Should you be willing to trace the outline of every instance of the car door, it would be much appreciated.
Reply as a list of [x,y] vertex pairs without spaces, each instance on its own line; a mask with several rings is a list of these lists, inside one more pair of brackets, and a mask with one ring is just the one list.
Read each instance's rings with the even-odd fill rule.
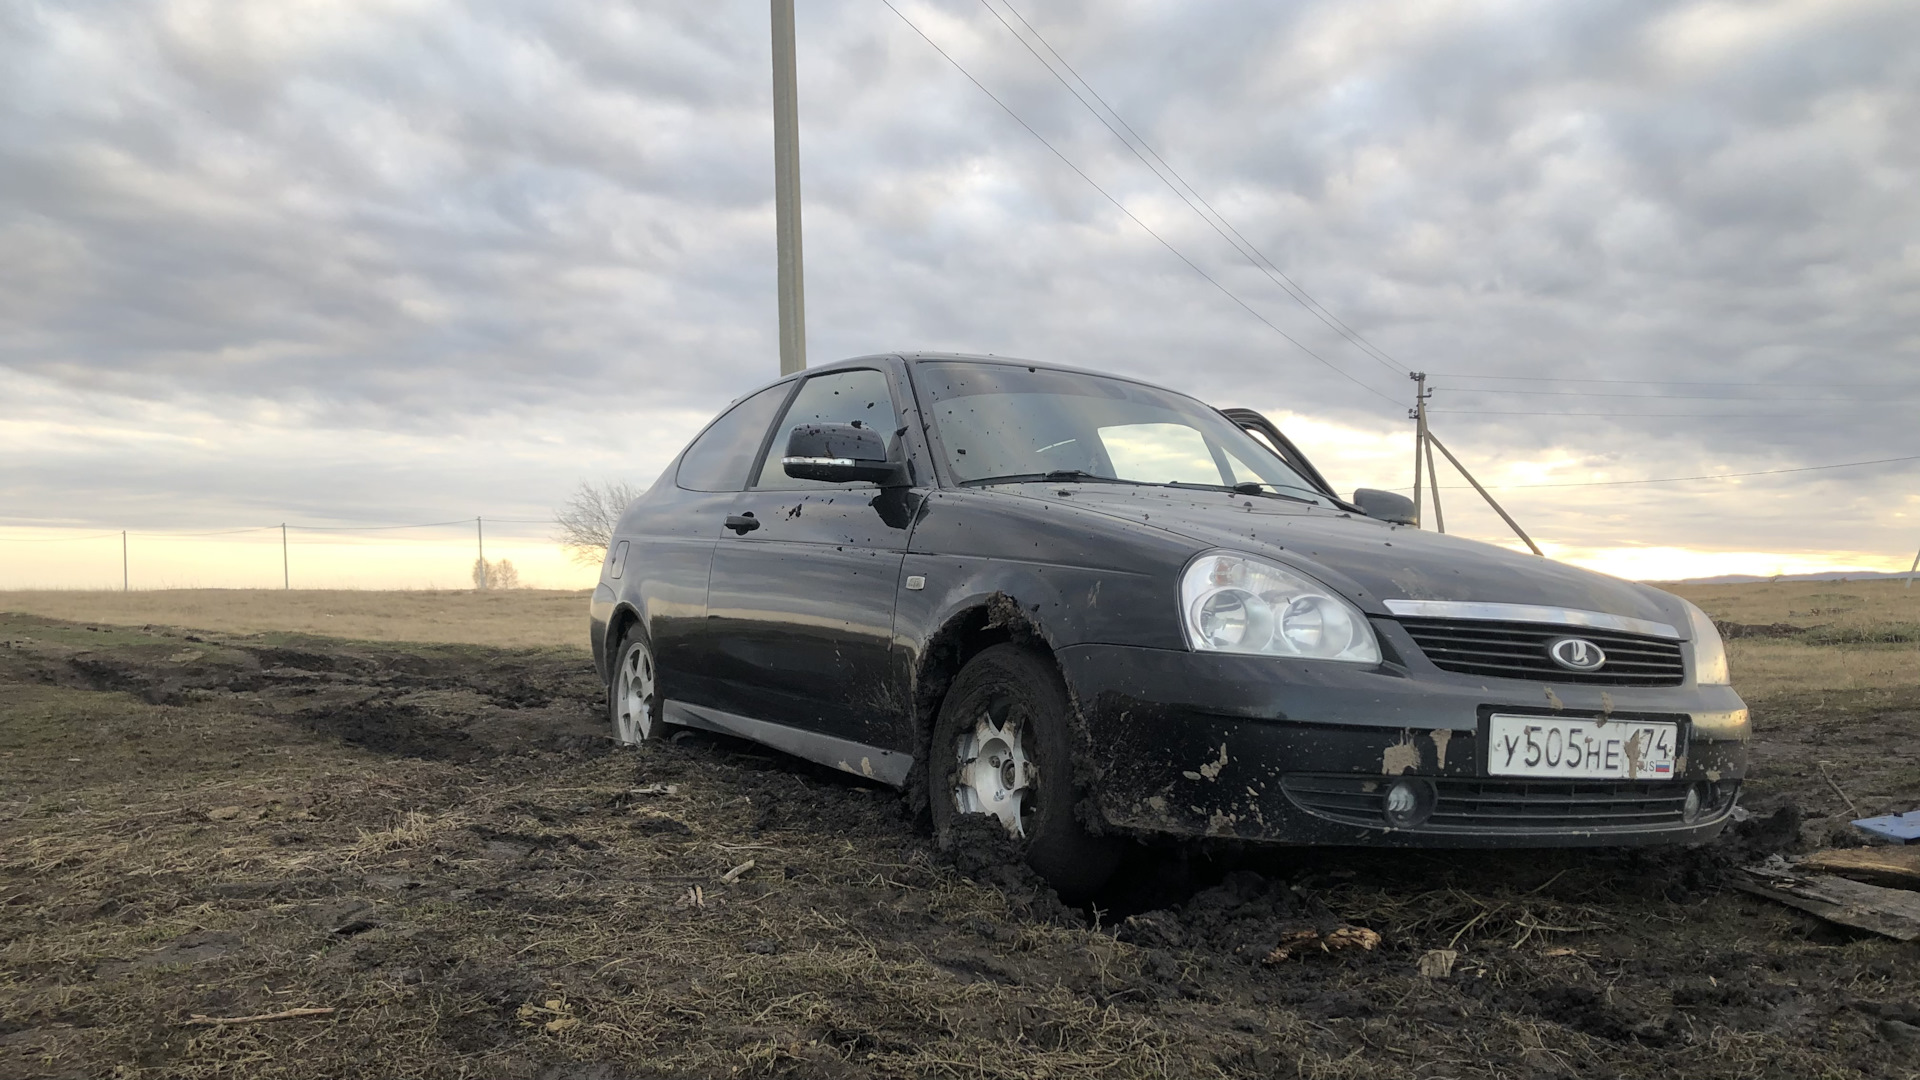
[[[696,704],[715,704],[719,691],[703,658],[712,650],[706,604],[717,521],[722,520],[747,484],[772,425],[796,387],[789,381],[775,384],[735,404],[707,427],[680,457],[672,481],[649,493],[631,524],[631,544],[623,570],[622,591],[644,612],[660,675],[662,696]],[[607,642],[606,649],[617,649],[619,642]]]
[[[709,674],[725,687],[723,709],[738,715],[866,747],[880,747],[895,740],[899,716],[908,709],[903,674],[894,661],[892,635],[895,602],[916,496],[906,488],[882,489],[871,483],[835,484],[787,477],[781,462],[788,432],[801,423],[861,423],[886,432],[897,453],[905,454],[898,409],[889,372],[876,368],[837,369],[808,377],[775,426],[756,479],[736,500],[715,547],[707,606]],[[892,754],[887,763],[853,767],[876,776],[897,765],[904,779],[904,757]],[[827,749],[785,746],[821,761],[833,755]],[[785,745],[761,732],[754,736]]]

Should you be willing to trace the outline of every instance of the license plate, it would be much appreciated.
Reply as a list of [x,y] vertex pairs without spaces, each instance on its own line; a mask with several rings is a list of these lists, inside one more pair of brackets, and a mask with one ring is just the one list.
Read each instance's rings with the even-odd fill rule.
[[1644,721],[1579,719],[1496,714],[1490,717],[1488,763],[1489,775],[1573,779],[1665,780],[1675,776],[1678,747],[1678,724]]

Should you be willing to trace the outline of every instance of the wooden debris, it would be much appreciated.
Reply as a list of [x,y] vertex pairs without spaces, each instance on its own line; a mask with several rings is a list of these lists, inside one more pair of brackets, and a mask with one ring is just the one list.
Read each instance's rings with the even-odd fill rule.
[[1799,861],[1798,868],[1804,871],[1833,874],[1873,884],[1912,890],[1920,889],[1920,848],[1882,846],[1863,848],[1822,850],[1809,855]]
[[1424,954],[1418,962],[1417,973],[1424,977],[1434,979],[1446,978],[1451,974],[1459,956],[1457,950],[1447,949],[1433,949]]
[[196,1014],[182,1023],[191,1026],[226,1026],[272,1022],[286,1020],[324,1016],[334,1014],[337,1010],[331,1007],[316,1007],[314,1008],[294,1008],[272,1013],[240,1017],[214,1017]]
[[756,866],[756,860],[749,859],[725,873],[720,879],[723,883],[732,884],[737,882],[741,876]]
[[1827,772],[1828,761],[1817,761],[1816,764],[1819,772],[1828,785],[1841,799],[1846,806],[1850,817],[1859,817],[1858,810],[1854,802]]
[[1282,938],[1280,944],[1263,958],[1262,964],[1273,965],[1284,962],[1306,947],[1317,945],[1321,952],[1332,952],[1352,947],[1370,951],[1379,945],[1381,938],[1377,932],[1362,927],[1342,926],[1323,937],[1313,929],[1294,930]]
[[1811,913],[1830,922],[1883,935],[1901,941],[1920,940],[1920,893],[1902,889],[1892,889],[1825,874],[1807,874],[1774,866],[1748,867],[1748,873],[1765,882],[1734,882],[1741,890]]

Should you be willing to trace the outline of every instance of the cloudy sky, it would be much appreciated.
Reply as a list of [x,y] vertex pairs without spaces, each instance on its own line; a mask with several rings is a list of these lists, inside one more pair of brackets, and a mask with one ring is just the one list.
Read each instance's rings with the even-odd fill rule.
[[[798,0],[808,344],[815,362],[892,348],[1015,354],[1139,376],[1280,418],[1341,488],[1410,484],[1409,368],[1433,372],[1435,429],[1556,556],[1641,578],[1843,567],[1903,569],[1920,539],[1920,461],[1682,484],[1543,486],[1788,469],[1920,455],[1920,4],[1886,2],[1576,3],[1123,0]],[[177,536],[282,522],[345,527],[492,517],[490,554],[511,554],[535,582],[578,584],[538,525],[581,479],[648,480],[720,406],[776,374],[769,16],[765,2],[0,1],[0,538],[0,586],[119,584],[119,530],[128,529],[139,584],[278,585],[279,535]],[[294,536],[306,584],[458,584],[472,558],[469,527]],[[1189,207],[1035,56],[1096,93],[1259,252],[1369,346],[1364,350],[1289,295]],[[1500,541],[1499,520],[1448,489],[1453,531]],[[970,81],[961,66],[1057,148],[1067,164]]]

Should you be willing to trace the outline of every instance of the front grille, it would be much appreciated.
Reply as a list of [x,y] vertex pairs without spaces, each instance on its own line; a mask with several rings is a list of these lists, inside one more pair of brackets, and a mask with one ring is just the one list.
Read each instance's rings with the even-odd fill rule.
[[[1628,686],[1678,686],[1684,681],[1684,664],[1680,642],[1632,634],[1550,624],[1444,619],[1404,618],[1399,621],[1430,661],[1442,670],[1463,674],[1573,684]],[[1593,672],[1565,670],[1551,659],[1548,649],[1551,642],[1568,637],[1582,638],[1599,646],[1607,656],[1603,666]]]
[[[1682,824],[1687,785],[1673,782],[1570,782],[1461,778],[1422,778],[1433,786],[1435,797],[1430,816],[1408,831],[1430,833],[1546,833],[1576,831],[1625,831]],[[1383,800],[1393,778],[1340,775],[1288,774],[1281,787],[1294,803],[1310,813],[1345,823],[1380,828],[1387,827]],[[1717,801],[1706,819],[1725,806]]]

